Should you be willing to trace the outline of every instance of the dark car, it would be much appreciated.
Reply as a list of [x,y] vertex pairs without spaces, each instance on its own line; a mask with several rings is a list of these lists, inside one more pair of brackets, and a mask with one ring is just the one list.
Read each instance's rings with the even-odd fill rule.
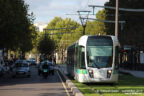
[[54,64],[52,62],[48,62],[49,68],[50,68],[50,72],[49,73],[53,75],[54,75]]
[[55,75],[54,74],[54,64],[51,62],[47,60],[46,61],[40,62],[39,66],[38,67],[38,74],[39,76],[42,72],[42,67],[44,63],[47,63],[49,67],[49,74]]
[[42,72],[43,67],[42,67],[44,63],[47,63],[49,61],[42,61],[44,62],[40,62],[38,66],[38,74],[39,76]]

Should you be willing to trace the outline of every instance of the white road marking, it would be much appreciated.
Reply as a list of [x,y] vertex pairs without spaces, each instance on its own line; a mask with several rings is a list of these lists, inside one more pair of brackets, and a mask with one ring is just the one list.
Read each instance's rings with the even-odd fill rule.
[[60,79],[65,90],[67,94],[67,96],[71,96],[70,95],[62,79],[58,72],[57,73]]

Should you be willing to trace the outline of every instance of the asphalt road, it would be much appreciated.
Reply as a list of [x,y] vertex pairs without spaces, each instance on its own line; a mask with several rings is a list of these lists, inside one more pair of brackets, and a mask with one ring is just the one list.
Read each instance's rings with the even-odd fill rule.
[[24,76],[20,76],[15,78],[12,78],[10,74],[8,75],[6,75],[2,77],[0,77],[0,96],[67,96],[67,94],[64,87],[63,86],[59,77],[56,71],[54,76],[50,75],[47,79],[45,79],[41,76],[38,76],[37,72],[37,68],[33,66],[32,68],[31,66],[31,77],[29,78]]

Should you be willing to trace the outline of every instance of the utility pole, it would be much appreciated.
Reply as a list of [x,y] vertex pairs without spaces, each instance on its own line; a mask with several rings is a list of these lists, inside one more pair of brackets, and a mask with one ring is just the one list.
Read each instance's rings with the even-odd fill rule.
[[118,8],[118,6],[119,8],[118,3],[120,1],[116,0],[116,4],[115,17],[115,37],[116,35],[118,39],[118,10],[119,12]]

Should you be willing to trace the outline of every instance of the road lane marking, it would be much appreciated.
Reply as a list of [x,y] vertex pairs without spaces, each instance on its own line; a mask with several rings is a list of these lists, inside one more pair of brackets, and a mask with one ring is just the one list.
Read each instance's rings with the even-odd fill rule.
[[71,96],[70,95],[62,79],[58,72],[57,73],[60,79],[65,90],[67,94],[67,96]]

